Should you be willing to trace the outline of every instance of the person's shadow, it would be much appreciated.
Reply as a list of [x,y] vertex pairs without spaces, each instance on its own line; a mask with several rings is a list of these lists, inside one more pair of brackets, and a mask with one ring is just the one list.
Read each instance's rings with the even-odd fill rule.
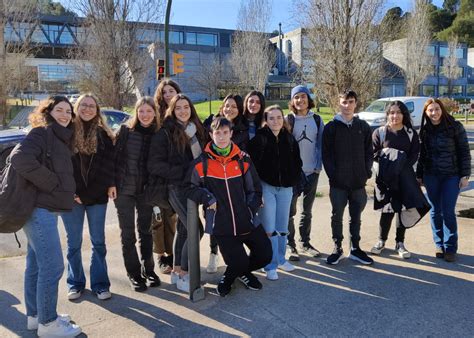
[[13,295],[5,291],[0,290],[0,328],[3,328],[11,332],[23,337],[36,337],[36,331],[28,331],[27,328],[26,315],[18,310],[15,306],[21,303],[20,300]]

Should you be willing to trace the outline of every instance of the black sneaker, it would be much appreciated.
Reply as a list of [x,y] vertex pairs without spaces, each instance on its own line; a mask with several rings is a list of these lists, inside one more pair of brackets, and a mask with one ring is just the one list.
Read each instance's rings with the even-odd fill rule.
[[147,289],[146,280],[140,276],[136,277],[129,277],[130,282],[132,290],[139,292],[142,292],[146,290]]
[[160,279],[157,274],[153,271],[149,272],[143,273],[143,277],[149,287],[156,287],[160,286],[161,282]]
[[349,256],[350,259],[355,260],[361,263],[366,265],[370,265],[374,263],[373,259],[369,257],[366,253],[359,248],[354,248],[356,249],[352,249]]
[[233,281],[231,281],[224,275],[223,275],[217,286],[216,290],[218,294],[222,297],[224,297],[231,292],[232,286]]
[[310,244],[308,243],[302,245],[301,249],[304,254],[314,257],[316,257],[320,256],[320,252]]
[[258,290],[262,289],[263,286],[259,280],[250,272],[238,278],[241,283],[248,289],[254,290]]
[[288,259],[290,261],[299,261],[300,259],[299,254],[296,248],[296,246],[290,245],[287,246],[287,247],[290,253]]
[[158,265],[161,273],[165,274],[169,274],[172,270],[172,267],[170,266],[168,257],[162,256],[158,259]]
[[338,264],[340,260],[344,258],[343,253],[343,249],[339,247],[335,247],[332,253],[332,254],[327,257],[326,262],[327,264],[334,265]]

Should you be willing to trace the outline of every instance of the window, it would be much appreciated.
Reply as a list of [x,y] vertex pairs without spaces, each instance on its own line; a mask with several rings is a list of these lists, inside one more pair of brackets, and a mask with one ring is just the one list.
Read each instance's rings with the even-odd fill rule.
[[31,37],[31,39],[33,42],[42,43],[49,43],[49,42],[46,36],[42,30],[40,26],[36,26],[36,27]]
[[45,31],[49,38],[52,43],[59,43],[58,39],[59,37],[59,33],[62,27],[56,24],[43,24],[43,30]]
[[469,96],[474,96],[474,84],[468,84],[466,90],[466,95]]
[[154,42],[157,40],[158,36],[158,32],[154,30],[148,29],[140,29],[138,30],[137,31],[137,36],[139,41],[146,42]]
[[230,46],[230,35],[226,33],[221,33],[220,36],[220,46],[225,48],[229,48]]
[[[452,91],[452,96],[461,96],[462,94],[463,86],[459,85],[455,86],[453,86]],[[445,96],[449,95],[448,90],[448,86],[441,86],[441,85],[437,88],[439,88],[439,92],[438,95],[441,96]]]
[[412,113],[414,110],[414,102],[412,101],[406,101],[408,102],[404,102],[406,106],[407,107],[409,112]]
[[193,45],[213,46],[217,46],[217,36],[216,34],[196,33],[190,32],[189,34],[187,31],[186,36],[186,44]]
[[[465,77],[464,67],[458,67],[456,68],[460,69],[460,74],[458,78],[461,78]],[[444,72],[446,67],[442,66],[440,66],[439,69],[439,74],[443,76],[445,76],[447,75],[444,75]]]
[[428,54],[432,56],[434,56],[436,51],[436,47],[435,46],[431,46],[431,45],[427,47]]
[[7,23],[5,26],[4,31],[4,35],[5,41],[13,42],[14,41],[19,41],[19,37],[18,36],[10,24],[11,23]]
[[[443,57],[448,57],[449,55],[449,51],[448,47],[440,47],[440,56]],[[455,52],[456,57],[459,58],[463,58],[464,56],[464,50],[461,48],[457,48]]]
[[195,45],[196,45],[196,33],[186,33],[186,44]]
[[70,45],[74,44],[75,42],[73,37],[67,26],[65,26],[61,34],[58,42],[61,44],[65,44]]
[[422,95],[425,96],[435,96],[435,86],[433,85],[423,85],[422,88]]

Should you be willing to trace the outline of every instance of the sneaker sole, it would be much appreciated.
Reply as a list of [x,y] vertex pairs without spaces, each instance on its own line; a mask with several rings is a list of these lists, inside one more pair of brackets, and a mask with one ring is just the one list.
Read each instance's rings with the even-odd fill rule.
[[79,299],[82,295],[82,290],[81,292],[75,293],[67,296],[68,300],[72,301],[75,300]]
[[365,265],[371,265],[374,263],[372,262],[365,261],[356,256],[355,256],[351,254],[349,257],[351,259],[359,262]]
[[260,288],[255,288],[246,284],[246,283],[239,278],[238,279],[244,286],[245,287],[250,290],[258,291],[262,289]]
[[332,262],[328,262],[326,258],[326,263],[330,265],[337,265],[341,260],[345,259],[345,256],[341,255],[336,261]]
[[375,249],[371,249],[371,254],[378,255],[380,255],[384,249],[379,250]]
[[301,254],[311,257],[318,257],[322,254],[318,253],[312,254],[303,250],[303,249],[300,250]]

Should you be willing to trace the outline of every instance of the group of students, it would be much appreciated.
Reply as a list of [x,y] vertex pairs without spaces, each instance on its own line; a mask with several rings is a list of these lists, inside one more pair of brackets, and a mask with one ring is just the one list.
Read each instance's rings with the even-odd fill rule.
[[[464,127],[447,113],[441,101],[430,98],[425,105],[419,139],[411,124],[408,110],[402,102],[394,101],[387,109],[387,126],[372,133],[368,124],[356,117],[357,95],[353,90],[344,91],[339,95],[340,112],[325,126],[320,116],[311,110],[315,105],[306,86],[296,86],[291,90],[290,114],[286,116],[278,105],[266,107],[263,94],[253,90],[243,99],[238,95],[227,95],[218,113],[201,122],[191,101],[174,81],[165,78],[158,86],[154,98],[144,97],[136,102],[134,116],[113,135],[100,112],[99,101],[93,94],[84,94],[78,99],[74,108],[64,96],[54,96],[41,103],[30,117],[33,129],[11,155],[10,160],[15,169],[38,188],[36,208],[24,228],[28,241],[25,277],[25,298],[28,330],[37,330],[38,335],[76,336],[81,332],[80,327],[72,322],[70,316],[56,313],[59,281],[64,269],[57,223],[58,215],[62,216],[67,235],[67,272],[68,300],[80,299],[86,285],[81,256],[84,219],[87,215],[92,249],[89,286],[101,301],[111,297],[106,261],[105,218],[108,199],[113,199],[117,210],[125,268],[133,290],[142,291],[161,284],[155,270],[153,251],[157,253],[160,272],[171,274],[171,280],[180,290],[189,291],[187,239],[187,198],[204,206],[205,226],[199,222],[201,236],[205,232],[211,235],[208,272],[217,272],[219,249],[227,267],[217,287],[218,295],[228,295],[236,278],[248,289],[259,290],[263,285],[252,272],[263,268],[268,280],[278,280],[277,270],[291,271],[296,268],[285,259],[288,248],[290,261],[297,261],[301,252],[314,257],[321,254],[310,242],[313,208],[319,176],[323,166],[329,178],[332,209],[331,225],[334,250],[326,259],[327,264],[337,264],[343,257],[343,212],[349,203],[350,257],[366,265],[374,262],[360,247],[361,214],[367,202],[365,186],[372,173],[373,160],[384,163],[388,149],[396,149],[398,158],[396,177],[403,172],[414,175],[413,165],[418,161],[416,176],[426,187],[431,208],[431,218],[436,256],[454,262],[457,249],[457,227],[454,209],[459,189],[467,186],[470,173],[470,154]],[[394,215],[418,204],[417,200],[409,205],[403,197],[407,185],[389,186],[382,177],[376,183],[384,193],[381,203],[380,236],[371,253],[380,254],[384,248]],[[162,179],[167,190],[170,208],[157,208],[146,202],[145,193],[153,177]],[[401,257],[407,258],[411,255],[404,245],[405,226],[401,217],[397,217],[396,249]],[[298,199],[302,205],[297,248],[294,220]],[[48,129],[54,134],[53,149],[47,162],[41,161],[48,148]]]

